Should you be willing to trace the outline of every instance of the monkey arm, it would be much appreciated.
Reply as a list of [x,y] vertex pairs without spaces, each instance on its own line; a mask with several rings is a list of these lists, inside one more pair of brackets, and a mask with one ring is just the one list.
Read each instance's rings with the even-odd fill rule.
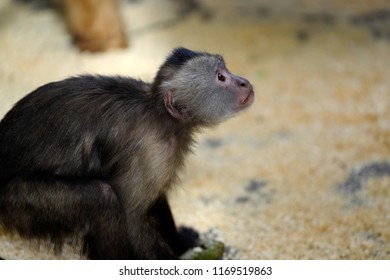
[[[176,229],[167,203],[164,196],[159,197],[158,187],[144,180],[146,176],[142,173],[149,171],[141,170],[137,170],[130,162],[130,168],[110,183],[113,187],[114,191],[121,202],[125,215],[126,226],[128,234],[129,243],[135,259],[177,259],[178,255],[175,253],[174,240],[177,235]],[[139,158],[134,161],[138,162]]]
[[134,259],[178,259],[178,256],[174,253],[172,249],[163,237],[160,232],[156,230],[153,219],[152,218],[141,213],[133,213],[133,215],[127,215],[127,224],[130,243],[131,248],[134,253]]

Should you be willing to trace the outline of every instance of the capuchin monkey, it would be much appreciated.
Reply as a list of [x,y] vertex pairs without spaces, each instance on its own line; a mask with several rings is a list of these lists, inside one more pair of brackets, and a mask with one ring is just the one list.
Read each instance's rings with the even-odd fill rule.
[[153,82],[148,83],[130,78],[115,76],[111,77],[89,75],[70,78],[42,86],[20,100],[5,116],[0,125],[0,222],[8,231],[17,233],[24,238],[49,241],[58,252],[66,240],[77,240],[82,244],[80,253],[91,259],[178,259],[187,248],[179,238],[167,199],[167,193],[178,181],[178,173],[194,142],[194,135],[200,128],[213,126],[249,107],[254,102],[254,91],[249,81],[229,72],[221,56],[178,48],[173,50],[159,70]]

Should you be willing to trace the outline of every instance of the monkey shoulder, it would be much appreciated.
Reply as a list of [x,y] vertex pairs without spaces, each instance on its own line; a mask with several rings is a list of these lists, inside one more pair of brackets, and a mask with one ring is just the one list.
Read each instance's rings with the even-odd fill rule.
[[88,118],[95,121],[103,120],[102,116],[109,115],[113,117],[123,117],[123,113],[132,118],[137,110],[128,110],[128,108],[139,108],[151,98],[150,89],[150,84],[145,82],[128,77],[118,76],[82,75],[46,84],[38,88],[20,100],[8,114],[4,119],[16,119],[16,117],[22,122],[29,125],[33,120],[37,123],[44,123],[49,124],[45,120],[49,119],[56,123],[56,127],[65,121],[68,122],[77,121],[75,123],[88,122]]
[[68,94],[68,97],[78,99],[85,100],[92,104],[96,101],[96,103],[101,102],[101,99],[124,102],[126,101],[130,101],[134,102],[141,101],[150,97],[151,85],[149,83],[129,77],[121,76],[84,75],[83,76],[73,77],[59,82],[59,88],[65,87],[64,93]]
[[47,106],[57,104],[62,102],[77,101],[73,106],[84,103],[82,101],[90,102],[97,101],[103,98],[112,99],[123,97],[130,99],[141,99],[149,96],[150,88],[151,88],[150,84],[143,81],[128,77],[120,76],[85,75],[81,75],[54,82],[48,83],[38,88],[26,96],[17,103],[18,106],[25,105],[37,105],[41,104]]
[[69,80],[80,85],[80,87],[85,87],[86,90],[99,91],[103,91],[114,95],[117,94],[125,94],[134,97],[145,95],[149,93],[151,87],[150,83],[145,82],[141,80],[129,77],[117,75],[115,76],[91,75],[81,75],[81,76],[70,78]]

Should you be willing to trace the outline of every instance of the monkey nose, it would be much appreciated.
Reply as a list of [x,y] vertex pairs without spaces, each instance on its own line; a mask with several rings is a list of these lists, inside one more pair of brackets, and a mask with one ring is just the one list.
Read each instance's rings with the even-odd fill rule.
[[238,87],[243,88],[252,88],[252,87],[249,81],[246,79],[242,77],[236,76],[236,80]]

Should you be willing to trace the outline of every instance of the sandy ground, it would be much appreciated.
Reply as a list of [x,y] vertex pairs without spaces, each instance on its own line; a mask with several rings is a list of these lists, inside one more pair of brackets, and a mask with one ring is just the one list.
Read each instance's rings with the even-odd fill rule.
[[[257,96],[252,108],[239,116],[201,134],[195,154],[190,157],[180,185],[170,196],[176,224],[193,227],[200,232],[215,235],[227,244],[232,259],[390,259],[390,5],[388,1],[277,1],[199,1],[200,6],[184,17],[178,16],[177,1],[169,0],[123,1],[122,10],[130,39],[130,48],[101,54],[80,53],[72,45],[61,18],[52,9],[37,9],[30,5],[8,0],[0,0],[0,118],[4,115],[18,99],[44,83],[83,73],[118,74],[151,80],[160,64],[173,47],[180,46],[223,54],[231,71],[247,78],[254,84]],[[61,255],[56,257],[50,250],[26,242],[0,229],[0,256],[7,258],[78,258],[70,247]]]

